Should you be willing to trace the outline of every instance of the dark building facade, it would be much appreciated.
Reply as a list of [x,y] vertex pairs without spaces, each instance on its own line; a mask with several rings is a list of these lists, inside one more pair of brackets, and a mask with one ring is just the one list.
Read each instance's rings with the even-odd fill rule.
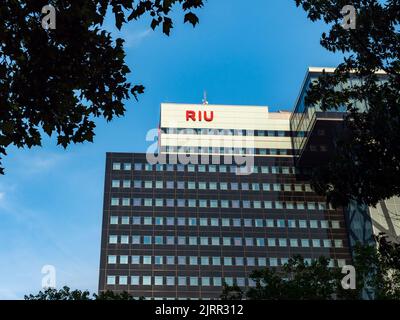
[[136,297],[144,297],[148,299],[218,299],[224,282],[245,287],[255,285],[247,278],[254,269],[283,266],[292,255],[302,255],[308,262],[323,255],[331,258],[331,266],[343,266],[351,261],[344,211],[327,206],[324,198],[316,195],[299,169],[295,169],[293,157],[255,157],[252,175],[236,175],[236,166],[229,164],[201,164],[196,165],[164,164],[151,165],[147,162],[145,154],[129,153],[107,153],[100,269],[99,291],[112,290],[118,292],[127,291]]

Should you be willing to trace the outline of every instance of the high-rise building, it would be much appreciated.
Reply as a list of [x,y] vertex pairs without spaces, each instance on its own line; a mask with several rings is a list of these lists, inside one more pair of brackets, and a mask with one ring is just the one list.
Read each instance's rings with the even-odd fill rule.
[[[326,199],[313,193],[307,175],[298,162],[304,161],[306,167],[315,161],[325,161],[330,147],[329,137],[343,118],[340,113],[325,114],[301,106],[307,83],[322,70],[310,68],[293,113],[287,111],[269,112],[268,107],[176,104],[162,104],[156,152],[139,153],[107,153],[100,269],[99,290],[127,291],[134,296],[158,299],[218,299],[224,282],[245,287],[254,285],[248,276],[255,268],[282,267],[293,255],[302,255],[308,262],[321,256],[329,257],[331,266],[342,266],[351,262],[351,247],[355,240],[349,235],[353,231],[359,240],[363,231],[367,242],[373,235],[369,211],[356,205],[352,208],[333,208],[326,203]],[[356,219],[348,220],[350,210]],[[357,220],[364,215],[365,220]]]

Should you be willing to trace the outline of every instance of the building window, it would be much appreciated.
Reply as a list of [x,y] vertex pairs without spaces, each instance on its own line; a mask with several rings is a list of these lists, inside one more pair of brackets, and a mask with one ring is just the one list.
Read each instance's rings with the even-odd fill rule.
[[112,167],[114,171],[115,170],[121,170],[121,163],[113,163]]
[[293,247],[298,247],[298,240],[296,239],[290,239],[290,246]]
[[114,276],[107,276],[107,285],[115,285],[116,283],[116,277]]
[[213,285],[216,286],[222,286],[222,282],[221,277],[213,277]]
[[152,284],[151,280],[151,276],[143,276],[142,281],[143,281],[142,284],[145,285],[150,285]]
[[189,264],[192,265],[198,265],[198,257],[194,256],[190,256],[189,259]]
[[309,247],[309,239],[301,239],[301,246],[307,248],[305,247]]
[[261,246],[265,246],[265,242],[264,238],[257,238],[256,241],[256,245],[260,247]]
[[186,277],[180,277],[182,276],[178,277],[178,285],[181,286],[185,286],[187,285],[186,281]]
[[120,186],[120,180],[112,180],[112,188],[119,188]]
[[342,248],[343,246],[343,241],[339,239],[335,239],[337,240],[334,240],[335,247],[338,248]]
[[109,255],[108,258],[108,264],[116,264],[117,262],[117,257],[114,255]]
[[118,236],[116,235],[110,235],[109,238],[109,244],[117,244],[118,242]]
[[140,264],[140,257],[141,256],[135,255],[131,257],[131,263],[134,264]]
[[120,256],[120,264],[128,264],[128,257],[129,256],[124,255]]
[[320,239],[312,239],[312,246],[316,248],[319,248],[320,246]]
[[268,246],[271,247],[275,247],[276,245],[276,239],[272,238],[268,238]]
[[279,246],[282,247],[286,247],[287,245],[287,239],[283,238],[281,238],[277,241],[279,242]]
[[119,204],[119,198],[112,198],[111,201],[111,205],[114,206],[118,206]]
[[270,266],[273,267],[277,267],[278,265],[278,259],[276,258],[271,258],[269,259],[270,263]]
[[145,217],[143,218],[144,222],[144,225],[152,225],[152,217]]
[[267,209],[272,209],[272,202],[270,201],[264,201],[264,208]]
[[152,257],[150,256],[143,256],[143,264],[149,265],[152,264]]
[[148,245],[152,244],[151,237],[152,236],[143,236],[143,244]]
[[161,276],[155,276],[154,279],[154,285],[159,286],[163,285],[163,277]]
[[110,223],[111,225],[115,225],[118,224],[118,216],[111,216],[110,219]]
[[171,276],[167,276],[166,279],[166,285],[169,286],[174,286],[175,284],[175,277]]
[[140,244],[140,237],[139,235],[136,235],[132,236],[132,244]]
[[140,198],[134,198],[133,201],[133,206],[141,206],[141,205],[142,202]]
[[307,221],[305,220],[299,220],[299,227],[302,228],[307,228]]
[[128,198],[123,198],[122,201],[122,205],[125,206],[129,206],[130,204],[130,199]]
[[139,276],[131,276],[131,285],[139,285]]
[[123,244],[129,244],[129,236],[125,235],[121,235],[120,238],[120,243]]
[[217,266],[221,265],[221,258],[219,257],[212,257],[212,265],[217,265]]
[[339,229],[340,228],[340,224],[339,221],[331,221],[331,225],[333,229]]

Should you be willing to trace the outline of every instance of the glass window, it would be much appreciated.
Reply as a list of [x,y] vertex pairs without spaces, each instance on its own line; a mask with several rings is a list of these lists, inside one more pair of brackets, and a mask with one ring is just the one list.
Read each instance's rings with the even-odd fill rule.
[[278,259],[276,258],[271,258],[269,259],[270,263],[270,266],[273,267],[277,267],[278,265]]
[[144,184],[145,189],[146,188],[150,188],[150,190],[153,186],[153,182],[151,181],[145,181]]
[[209,244],[208,241],[208,237],[201,237],[200,240],[200,245],[208,245]]
[[144,225],[151,225],[152,223],[152,217],[145,217],[143,218],[144,222]]
[[158,245],[162,245],[163,243],[163,236],[155,236],[155,244]]
[[141,188],[142,183],[141,180],[134,180],[134,188]]
[[241,226],[241,222],[239,218],[235,218],[231,220],[233,220],[233,226],[235,227],[239,227]]
[[184,189],[185,187],[185,182],[183,181],[177,181],[177,189]]
[[152,264],[152,257],[150,256],[143,256],[143,264]]
[[234,245],[237,246],[242,246],[242,238],[239,237],[235,237],[234,240]]
[[310,210],[315,210],[316,209],[315,204],[316,203],[307,203],[307,208]]
[[317,248],[320,247],[320,239],[312,239],[312,246]]
[[196,189],[196,183],[194,182],[189,181],[188,184],[188,189],[192,189],[190,190]]
[[247,227],[252,227],[252,219],[244,219],[244,226]]
[[179,236],[178,239],[178,245],[186,245],[186,237],[182,236]]
[[227,200],[221,200],[221,208],[229,208],[229,201]]
[[150,245],[152,243],[151,238],[151,236],[143,236],[143,244],[148,245]]
[[296,239],[290,239],[290,246],[293,247],[298,247],[298,240]]
[[274,185],[273,183],[273,191],[281,191],[281,184],[279,184],[275,183]]
[[213,277],[213,285],[216,286],[222,286],[222,281],[220,277]]
[[119,204],[119,198],[112,198],[111,201],[111,205],[114,206],[118,206]]
[[226,173],[227,172],[227,168],[226,165],[220,165],[219,168],[219,172],[222,173]]
[[163,217],[156,217],[155,220],[155,224],[158,225],[163,225],[164,219]]
[[184,256],[178,256],[178,265],[186,265],[186,257]]
[[188,207],[196,207],[196,200],[194,199],[189,199],[188,202]]
[[139,285],[139,276],[131,276],[131,285]]
[[229,237],[223,237],[223,245],[226,246],[230,246],[231,244],[231,238]]
[[232,266],[232,258],[230,257],[225,257],[223,258],[224,260],[224,265],[227,266]]
[[232,205],[232,208],[239,208],[240,207],[240,203],[239,200],[233,200],[231,201]]
[[242,257],[236,257],[235,260],[236,265],[239,266],[243,266],[244,264],[244,258]]
[[255,226],[258,227],[263,227],[264,226],[263,223],[263,219],[255,219]]
[[167,265],[171,265],[175,264],[175,257],[173,256],[168,256],[167,255],[166,260]]
[[340,228],[340,224],[339,221],[331,221],[332,228],[335,229],[339,229]]
[[332,246],[331,242],[332,241],[328,239],[324,239],[323,242],[323,246],[327,248],[330,248]]
[[264,208],[267,209],[272,209],[272,202],[270,201],[264,201]]
[[268,183],[263,183],[262,186],[264,191],[270,191],[270,184]]
[[316,220],[310,220],[310,228],[318,228],[318,221]]
[[132,169],[132,167],[131,163],[124,163],[124,170],[128,171]]
[[283,209],[283,202],[277,201],[275,203],[275,208],[278,209]]
[[131,181],[129,180],[123,180],[123,188],[130,188],[131,186]]
[[245,238],[245,245],[248,246],[253,246],[253,238]]
[[109,244],[117,244],[118,242],[118,236],[116,235],[110,235],[109,238]]
[[120,180],[112,180],[112,188],[119,188],[120,186]]
[[116,264],[117,262],[117,257],[114,255],[109,255],[108,258],[108,264]]
[[175,240],[174,236],[166,236],[166,244],[169,245],[173,245],[175,244]]
[[256,245],[260,247],[261,246],[265,246],[265,242],[264,238],[257,238],[256,241]]
[[198,257],[194,256],[190,256],[189,259],[189,264],[192,265],[198,265]]
[[250,202],[251,201],[245,200],[242,201],[243,207],[244,208],[250,208],[251,207]]
[[274,220],[272,219],[266,219],[266,226],[269,227],[274,227]]
[[282,247],[286,247],[287,245],[287,239],[283,238],[280,238],[279,241],[279,246]]
[[219,220],[216,218],[211,218],[211,226],[219,226]]
[[253,257],[247,257],[247,266],[255,266],[255,258]]
[[114,276],[107,276],[107,285],[115,285],[116,283],[116,277]]
[[276,245],[276,239],[272,238],[268,238],[268,246],[271,247],[275,247]]
[[291,219],[289,220],[288,221],[288,227],[291,228],[296,228],[296,220]]
[[189,245],[197,245],[198,244],[197,241],[197,237],[189,237]]
[[154,279],[154,285],[163,285],[163,277],[161,276],[155,276]]
[[178,278],[178,285],[181,286],[185,286],[187,285],[186,278],[187,277],[183,277],[181,276],[179,277]]
[[205,256],[201,257],[201,265],[209,265],[209,257],[203,257]]
[[185,218],[183,217],[179,217],[177,218],[178,226],[184,226],[185,224]]
[[338,248],[342,248],[343,246],[343,241],[339,239],[335,239],[337,240],[334,240],[335,247]]
[[221,265],[221,258],[219,257],[212,257],[212,265]]
[[207,188],[207,183],[205,182],[199,182],[199,189],[202,190],[206,190]]
[[288,258],[281,258],[281,265],[283,265],[288,264],[289,260]]
[[134,264],[140,264],[140,257],[141,256],[135,255],[131,257],[131,263]]
[[206,218],[200,218],[200,226],[207,226],[208,224],[208,219]]
[[241,183],[241,190],[249,190],[249,183]]
[[230,183],[231,187],[231,190],[238,190],[238,183]]
[[140,244],[140,236],[138,235],[133,235],[132,238],[132,244]]
[[189,218],[188,217],[189,226],[196,226],[197,224],[197,218],[193,217]]
[[220,238],[218,237],[212,237],[211,240],[211,245],[214,245],[219,246],[220,244]]
[[321,228],[325,229],[329,228],[329,222],[326,220],[322,220],[321,222],[320,220]]
[[301,239],[301,246],[304,247],[309,247],[309,239]]
[[175,277],[171,276],[167,276],[166,279],[166,285],[169,286],[174,286],[175,284]]
[[142,281],[143,281],[143,285],[151,285],[151,276],[143,276]]
[[267,265],[266,260],[266,258],[258,258],[258,266],[265,266]]
[[132,217],[132,224],[135,225],[140,225],[141,221],[141,217]]
[[283,219],[278,219],[277,222],[277,227],[279,227],[284,228],[285,226],[285,220]]
[[128,256],[124,255],[121,255],[120,258],[120,264],[128,264]]
[[185,199],[177,199],[177,206],[180,207],[185,207]]
[[134,166],[134,170],[138,171],[142,170],[142,163],[135,163]]
[[117,224],[118,224],[118,216],[111,216],[110,219],[110,224],[114,225]]
[[222,221],[222,226],[225,227],[229,227],[230,225],[230,219],[228,218],[223,218]]
[[202,276],[201,281],[202,286],[210,286],[210,277],[203,277]]
[[223,190],[228,190],[228,183],[224,182],[221,182],[220,185],[220,189]]
[[299,227],[302,228],[307,228],[307,221],[305,220],[299,220]]
[[149,198],[145,199],[144,200],[144,206],[152,206],[153,204],[153,199]]
[[206,166],[204,165],[198,165],[198,172],[206,172]]
[[121,217],[121,224],[126,225],[130,224],[129,223],[129,218],[128,216],[125,216]]
[[118,163],[114,162],[112,168],[113,166],[113,170],[121,170],[121,163]]

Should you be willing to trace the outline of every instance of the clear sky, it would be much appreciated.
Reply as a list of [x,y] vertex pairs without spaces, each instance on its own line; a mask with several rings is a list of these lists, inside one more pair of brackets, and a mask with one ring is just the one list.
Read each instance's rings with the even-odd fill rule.
[[106,151],[144,152],[150,143],[144,140],[148,130],[157,127],[159,120],[159,110],[161,102],[200,103],[205,89],[208,93],[208,99],[211,104],[268,105],[272,111],[292,109],[308,66],[337,66],[342,56],[331,54],[319,45],[320,34],[328,27],[310,22],[301,8],[296,8],[294,0],[208,0],[205,8],[199,11],[200,23],[194,30],[191,25],[183,25],[183,18],[180,14],[170,37],[164,36],[160,30],[154,32],[148,28],[150,20],[146,19],[126,25],[119,36],[126,39],[127,62],[132,71],[130,80],[134,83],[141,83],[147,87],[138,103],[133,100],[127,102],[127,115],[108,124],[99,119],[94,143],[72,146],[66,151],[56,146],[55,139],[45,139],[42,148],[27,150],[9,149],[9,155],[5,158],[6,176],[0,176],[0,299],[23,298],[24,294],[37,292],[41,289],[42,265],[55,265],[57,273],[57,287],[68,285],[73,288],[86,289],[97,292],[98,278],[105,157]]

